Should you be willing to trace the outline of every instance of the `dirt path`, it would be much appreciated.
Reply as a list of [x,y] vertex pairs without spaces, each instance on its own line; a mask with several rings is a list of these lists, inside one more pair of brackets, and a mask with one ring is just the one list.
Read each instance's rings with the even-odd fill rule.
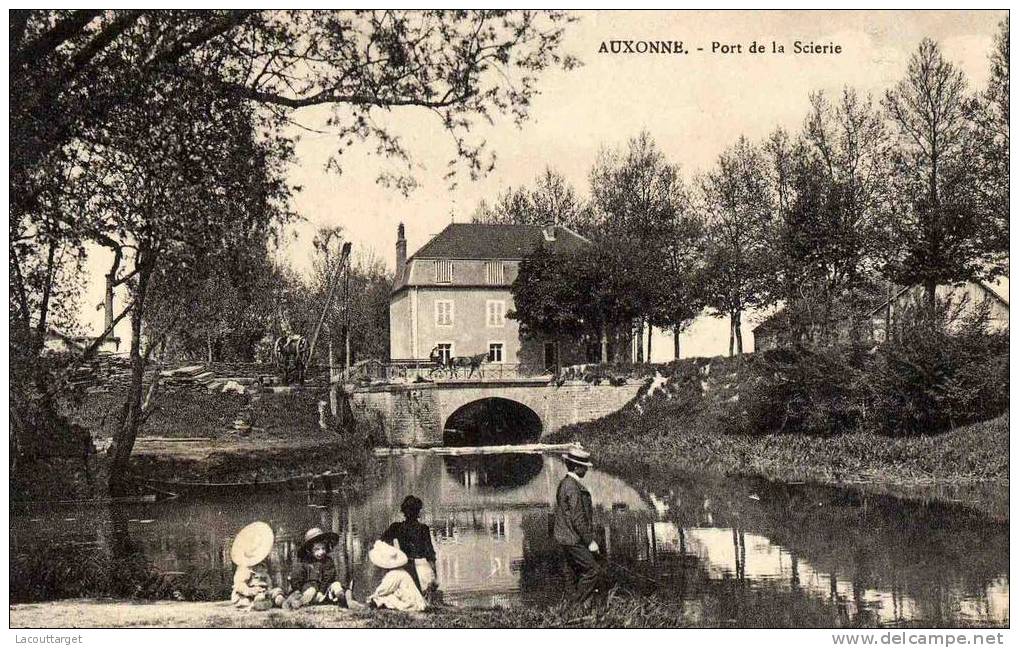
[[370,613],[356,613],[330,606],[315,606],[296,611],[273,610],[264,612],[238,610],[228,602],[178,602],[172,601],[142,602],[103,600],[74,599],[43,603],[10,605],[10,628],[110,628],[133,627],[198,628],[226,627],[243,628],[273,627],[282,628],[349,628],[366,627],[373,621]]

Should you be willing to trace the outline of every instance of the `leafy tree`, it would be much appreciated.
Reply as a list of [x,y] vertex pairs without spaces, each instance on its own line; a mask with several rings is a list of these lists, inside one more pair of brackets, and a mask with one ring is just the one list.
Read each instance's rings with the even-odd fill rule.
[[[56,270],[61,255],[77,256],[88,242],[109,246],[116,258],[107,279],[110,290],[126,285],[131,301],[112,322],[131,316],[132,382],[112,449],[111,482],[120,480],[142,419],[142,379],[150,354],[172,335],[223,251],[265,244],[266,229],[287,211],[285,190],[277,180],[293,143],[279,136],[301,108],[319,105],[334,109],[326,124],[336,135],[337,153],[330,165],[339,171],[341,153],[358,141],[374,142],[377,153],[405,166],[380,178],[405,191],[412,188],[410,154],[394,128],[403,110],[431,111],[449,134],[453,152],[449,180],[466,170],[472,178],[491,169],[492,157],[474,131],[478,122],[505,116],[517,123],[526,118],[541,72],[550,66],[573,67],[577,60],[560,52],[565,25],[573,19],[561,12],[503,11],[168,11],[18,10],[11,13],[10,46],[10,270],[15,279],[11,305],[12,323],[28,335],[58,291],[70,286]],[[43,343],[37,338],[21,346],[28,367]],[[38,234],[44,213],[57,225],[42,228],[53,243]]]
[[74,150],[80,194],[86,200],[80,211],[94,239],[116,246],[116,262],[127,264],[122,280],[129,286],[131,331],[131,382],[115,426],[106,473],[111,489],[121,488],[134,441],[150,406],[152,391],[143,399],[143,379],[149,358],[195,309],[195,301],[207,279],[220,267],[244,268],[237,255],[264,248],[271,228],[287,216],[280,206],[286,203],[288,191],[277,171],[290,146],[270,138],[256,139],[254,113],[233,96],[195,85],[185,80],[165,86],[143,107],[127,105],[116,109],[116,124],[85,132]]
[[592,323],[589,319],[592,313],[591,286],[584,284],[589,266],[582,253],[567,254],[554,252],[541,246],[521,261],[517,277],[511,287],[515,307],[506,316],[518,320],[522,336],[554,339],[557,349],[562,339],[576,339],[591,331]]
[[[662,251],[661,276],[655,283],[654,297],[649,308],[648,318],[651,325],[673,330],[674,358],[680,358],[680,335],[704,309],[704,296],[700,286],[703,269],[703,224],[696,214],[689,213],[677,220],[675,229],[665,241]],[[649,336],[647,358],[651,359],[651,336]]]
[[533,189],[519,188],[510,188],[501,193],[493,206],[482,200],[472,216],[472,221],[480,223],[509,224],[559,225],[568,227],[586,236],[591,233],[591,214],[574,189],[564,177],[550,167],[546,167],[544,173],[537,178]]
[[1007,16],[1000,24],[990,59],[990,78],[987,88],[969,105],[969,115],[973,123],[974,145],[971,149],[975,154],[970,160],[978,166],[979,198],[979,210],[990,225],[984,228],[984,245],[994,256],[993,271],[1007,274],[1009,266],[1008,252],[1009,236],[1009,78],[1009,20]]
[[603,150],[590,174],[591,202],[594,220],[592,235],[600,254],[607,256],[601,268],[608,286],[615,284],[612,312],[614,323],[622,323],[640,317],[638,335],[642,337],[643,321],[653,319],[669,326],[681,325],[687,317],[679,317],[693,302],[674,304],[669,299],[691,294],[679,283],[666,290],[661,289],[661,282],[683,281],[669,271],[681,272],[678,261],[688,256],[684,249],[689,244],[687,224],[682,222],[689,217],[689,200],[678,166],[668,161],[647,131],[628,141],[625,150]]
[[961,70],[945,59],[935,41],[924,39],[910,59],[905,77],[885,94],[884,106],[894,131],[895,145],[892,151],[892,193],[896,198],[890,205],[888,222],[890,235],[884,271],[889,278],[899,284],[923,286],[929,315],[936,309],[936,286],[980,277],[993,272],[993,252],[984,246],[985,231],[996,226],[980,208],[978,170],[971,160],[972,128],[967,116],[966,81]]
[[405,162],[405,173],[389,172],[383,178],[404,189],[411,189],[410,154],[390,123],[378,118],[394,110],[417,108],[434,112],[449,135],[455,154],[451,177],[464,167],[473,177],[490,169],[493,161],[482,141],[471,134],[478,121],[505,115],[517,122],[526,119],[541,71],[551,66],[574,67],[577,60],[561,52],[564,27],[573,18],[559,11],[378,11],[13,10],[10,28],[12,207],[17,212],[35,209],[39,171],[48,168],[50,155],[91,129],[114,123],[116,107],[145,100],[147,90],[186,71],[190,76],[268,107],[284,126],[299,108],[322,105],[336,108],[327,125],[335,129],[338,155],[357,139],[376,142],[378,154]]
[[817,333],[826,338],[840,321],[854,321],[857,314],[873,301],[875,261],[879,245],[885,237],[881,215],[886,200],[888,139],[883,121],[869,98],[861,98],[853,89],[845,88],[835,103],[822,93],[811,94],[811,108],[801,134],[793,141],[782,131],[775,131],[763,148],[771,161],[774,202],[778,216],[775,249],[780,279],[775,285],[775,298],[784,301],[794,338]]
[[760,149],[742,136],[736,143],[721,154],[714,169],[700,180],[700,200],[705,219],[705,256],[702,277],[704,301],[716,316],[728,316],[730,321],[730,353],[742,354],[741,317],[746,309],[767,303],[769,288],[774,276],[774,268],[770,253],[769,242],[773,229],[773,198],[768,181],[765,156]]

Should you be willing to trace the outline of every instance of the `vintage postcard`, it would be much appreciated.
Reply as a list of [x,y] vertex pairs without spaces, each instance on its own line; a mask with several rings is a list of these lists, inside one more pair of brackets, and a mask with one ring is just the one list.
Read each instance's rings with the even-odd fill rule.
[[1009,614],[1009,11],[732,11],[23,9],[9,11],[9,631],[18,643],[89,643],[88,628],[826,628],[837,643],[1003,643]]

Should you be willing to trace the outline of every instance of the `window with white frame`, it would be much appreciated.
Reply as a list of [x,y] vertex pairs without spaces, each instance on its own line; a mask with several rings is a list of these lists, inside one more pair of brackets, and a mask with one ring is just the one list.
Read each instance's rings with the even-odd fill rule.
[[504,343],[500,342],[490,342],[489,345],[488,361],[494,363],[503,363]]
[[453,279],[453,262],[450,260],[435,260],[435,279],[436,283],[452,283]]
[[504,263],[501,261],[488,261],[485,263],[486,279],[487,284],[505,284],[505,276]]
[[435,303],[435,320],[436,326],[453,326],[454,320],[454,308],[452,300],[437,300]]
[[503,327],[505,324],[505,316],[506,308],[505,301],[501,300],[487,300],[486,305],[486,323],[488,327]]
[[453,344],[450,342],[440,342],[436,344],[436,352],[438,356],[438,361],[444,365],[448,365],[450,360],[453,356]]

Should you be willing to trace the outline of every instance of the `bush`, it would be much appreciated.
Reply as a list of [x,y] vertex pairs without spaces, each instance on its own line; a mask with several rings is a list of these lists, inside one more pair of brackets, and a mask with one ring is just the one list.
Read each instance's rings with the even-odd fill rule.
[[860,388],[866,365],[866,350],[860,347],[832,346],[818,349],[800,348],[766,352],[748,364],[746,374],[740,382],[736,426],[741,431],[754,434],[796,432],[819,435],[840,434],[858,429],[865,412],[865,396]]
[[1008,333],[986,333],[981,327],[967,326],[952,334],[940,326],[920,323],[902,331],[899,337],[881,347],[872,364],[865,387],[871,403],[870,423],[874,429],[890,435],[911,435],[937,433],[957,426],[990,418],[1008,410]]
[[988,332],[986,319],[978,315],[966,321],[954,321],[949,317],[913,320],[899,327],[891,341],[878,345],[833,345],[828,347],[784,349],[754,355],[748,359],[745,375],[741,379],[738,403],[730,409],[730,419],[735,430],[757,434],[787,432],[827,435],[863,430],[898,436],[939,433],[957,426],[993,418],[1008,410],[1008,332]]

